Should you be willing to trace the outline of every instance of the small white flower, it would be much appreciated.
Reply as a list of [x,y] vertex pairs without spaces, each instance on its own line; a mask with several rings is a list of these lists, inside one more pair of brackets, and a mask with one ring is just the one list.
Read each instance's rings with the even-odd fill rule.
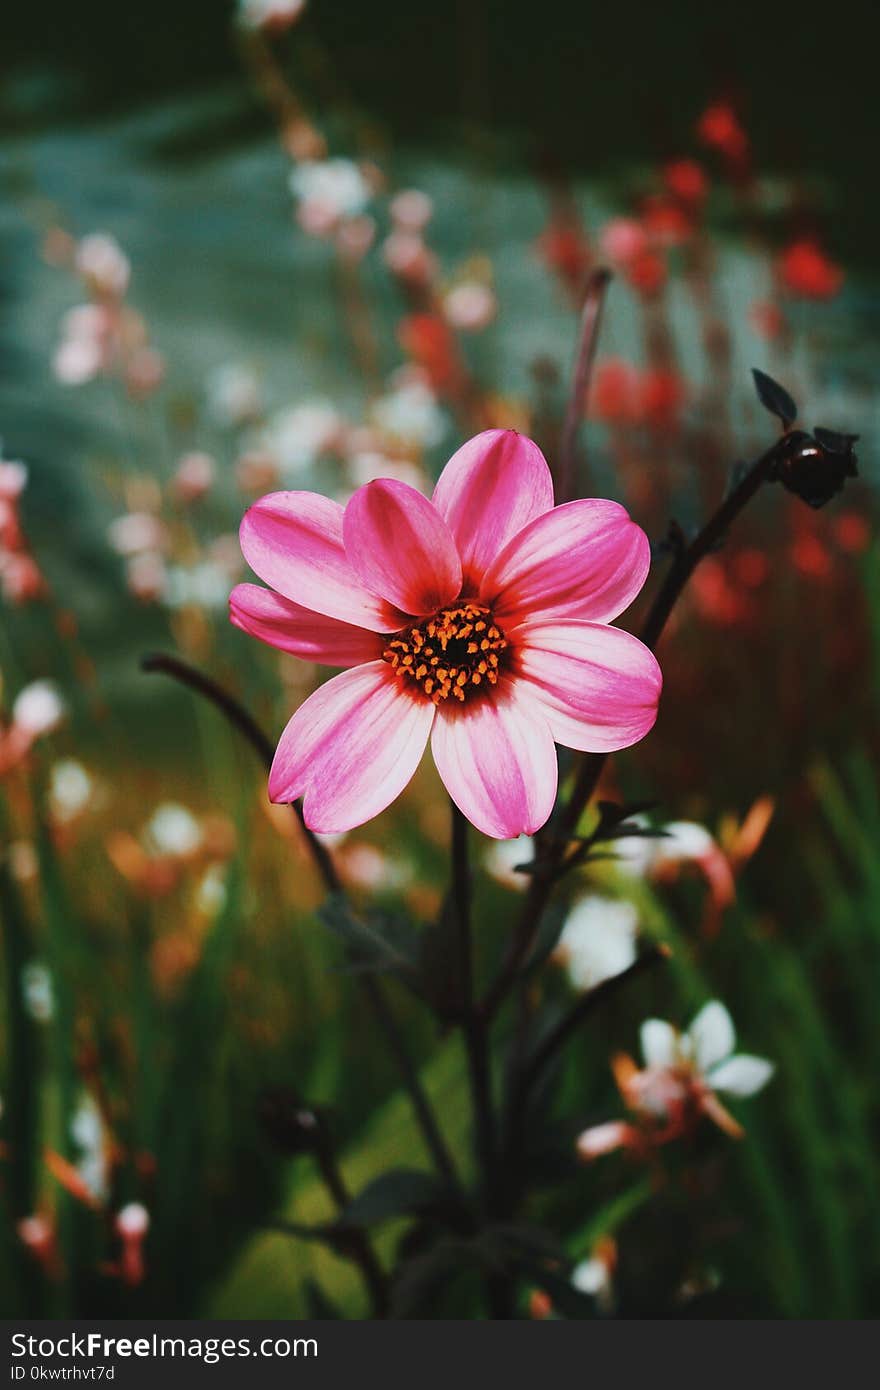
[[596,1300],[599,1310],[604,1313],[612,1312],[614,1299],[613,1276],[617,1261],[617,1243],[610,1237],[604,1237],[597,1242],[591,1255],[577,1264],[571,1275],[571,1285],[575,1290]]
[[16,461],[6,461],[0,460],[0,499],[9,502],[15,501],[22,493],[27,483],[28,477],[28,469],[26,464]]
[[396,384],[389,393],[378,399],[373,406],[373,419],[380,429],[396,440],[422,448],[429,448],[439,443],[446,433],[447,421],[434,393],[427,381],[418,376],[406,375]]
[[474,281],[461,283],[450,290],[444,301],[444,312],[449,322],[456,328],[462,331],[477,331],[487,326],[493,319],[497,311],[497,300],[491,287]]
[[666,1021],[651,1018],[642,1025],[640,1037],[644,1061],[649,1069],[674,1069],[681,1066],[694,1068],[703,1078],[712,1091],[718,1091],[740,1097],[751,1096],[761,1090],[774,1075],[774,1065],[765,1059],[745,1054],[732,1055],[735,1044],[735,1030],[730,1014],[721,1001],[713,1000],[706,1004],[696,1016],[686,1033],[680,1034]]
[[22,993],[25,1010],[34,1021],[41,1023],[50,1023],[54,1013],[54,995],[51,975],[45,964],[39,961],[30,961],[23,967],[21,978]]
[[108,537],[110,544],[117,554],[127,557],[148,552],[164,550],[167,540],[166,529],[160,519],[151,513],[145,512],[134,512],[119,516],[108,526]]
[[263,401],[260,381],[255,371],[247,365],[239,363],[229,363],[216,368],[209,376],[207,384],[207,400],[208,412],[218,424],[228,427],[238,426],[258,417],[262,410]]
[[408,232],[417,233],[421,232],[429,222],[433,214],[433,202],[429,195],[418,189],[402,190],[392,198],[389,208],[392,220],[396,226]]
[[417,490],[424,491],[426,487],[426,479],[423,470],[416,464],[409,461],[389,458],[377,451],[363,451],[348,458],[348,473],[355,488],[377,479],[392,479],[403,482]]
[[198,911],[207,916],[216,916],[224,907],[228,897],[225,875],[221,866],[216,864],[209,867],[200,880],[196,890],[196,903]]
[[78,245],[75,256],[75,268],[98,292],[121,298],[124,294],[130,278],[130,262],[113,237],[100,233],[87,235]]
[[494,842],[485,855],[484,862],[487,872],[497,881],[505,886],[522,891],[528,886],[529,878],[527,874],[516,871],[517,866],[530,863],[534,857],[534,842],[531,836],[522,835],[515,839]]
[[146,1235],[150,1225],[150,1219],[148,1210],[142,1203],[132,1202],[125,1205],[117,1214],[115,1221],[116,1232],[124,1238],[139,1239]]
[[13,724],[33,739],[50,733],[56,729],[62,721],[66,712],[65,704],[56,686],[48,680],[38,680],[24,687],[17,696],[12,707],[12,716]]
[[638,911],[631,903],[590,894],[575,905],[566,922],[559,940],[559,955],[566,967],[572,984],[577,990],[587,990],[627,969],[637,958]]
[[[612,849],[621,871],[634,876],[642,877],[665,865],[702,860],[719,850],[710,832],[696,822],[674,821],[661,826],[663,833],[655,838],[647,836],[623,836],[613,842]],[[651,823],[644,815],[632,817],[630,823],[648,829]]]
[[63,759],[54,764],[50,772],[49,795],[50,807],[56,820],[66,822],[74,819],[87,806],[93,791],[93,781],[86,769],[74,759]]
[[222,567],[209,560],[190,567],[172,566],[168,568],[162,596],[172,610],[194,605],[210,611],[226,610],[229,594],[229,577]]
[[412,873],[408,866],[393,859],[374,846],[366,843],[349,843],[338,853],[338,863],[341,871],[346,880],[360,887],[376,891],[402,888],[411,881]]
[[293,169],[290,176],[290,189],[300,204],[308,225],[317,228],[325,223],[328,230],[332,224],[342,219],[355,217],[364,212],[370,201],[371,188],[360,168],[352,161],[340,157],[326,160],[302,162]]
[[167,581],[167,576],[163,556],[156,552],[149,551],[135,554],[126,563],[126,584],[133,596],[142,602],[154,602],[164,597]]
[[305,9],[306,0],[239,0],[239,18],[246,27],[255,28],[285,28],[296,20]]
[[202,830],[197,820],[188,809],[181,805],[168,802],[158,807],[145,828],[147,838],[156,853],[180,857],[187,857],[198,849],[202,842]]
[[109,1186],[109,1170],[107,1159],[103,1120],[99,1109],[91,1095],[85,1094],[81,1099],[71,1120],[71,1137],[81,1152],[75,1167],[89,1191],[96,1201],[103,1203],[107,1198]]
[[282,478],[294,478],[304,470],[315,464],[322,456],[331,451],[339,437],[343,422],[337,408],[329,401],[315,400],[286,409],[273,416],[260,440],[261,447],[267,450],[275,460]]

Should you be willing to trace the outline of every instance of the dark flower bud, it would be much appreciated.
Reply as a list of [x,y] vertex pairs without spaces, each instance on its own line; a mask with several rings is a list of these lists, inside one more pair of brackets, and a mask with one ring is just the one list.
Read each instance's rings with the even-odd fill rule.
[[774,474],[785,488],[814,508],[822,507],[841,491],[847,478],[857,476],[857,461],[853,446],[859,436],[850,434],[841,434],[817,428],[812,435],[800,430],[789,432],[781,443]]
[[317,1153],[326,1147],[328,1137],[326,1117],[322,1109],[305,1104],[292,1087],[278,1086],[264,1092],[260,1100],[258,1112],[261,1125],[273,1145],[282,1153],[291,1156],[306,1153]]

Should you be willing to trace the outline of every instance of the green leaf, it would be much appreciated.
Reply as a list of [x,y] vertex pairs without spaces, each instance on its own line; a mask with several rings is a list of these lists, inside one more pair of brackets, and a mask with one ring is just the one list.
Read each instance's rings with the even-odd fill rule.
[[353,972],[369,971],[395,974],[411,980],[415,974],[418,937],[410,922],[401,916],[374,911],[363,915],[355,911],[345,899],[337,894],[327,899],[318,911],[319,918],[344,945],[347,968]]
[[768,411],[779,418],[784,427],[788,428],[797,417],[797,406],[787,391],[771,377],[757,369],[752,369],[752,374],[759,399]]
[[342,1212],[340,1219],[345,1225],[369,1226],[404,1215],[423,1212],[444,1202],[450,1196],[447,1187],[434,1175],[426,1171],[410,1169],[393,1169],[377,1178],[359,1193]]

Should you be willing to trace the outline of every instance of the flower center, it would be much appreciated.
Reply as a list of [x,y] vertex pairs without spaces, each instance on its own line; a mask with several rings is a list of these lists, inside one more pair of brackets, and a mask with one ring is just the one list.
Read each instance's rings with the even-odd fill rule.
[[461,702],[483,693],[496,684],[510,643],[494,621],[490,608],[464,600],[457,605],[445,608],[391,638],[382,655],[404,681],[416,684],[435,705],[451,697]]

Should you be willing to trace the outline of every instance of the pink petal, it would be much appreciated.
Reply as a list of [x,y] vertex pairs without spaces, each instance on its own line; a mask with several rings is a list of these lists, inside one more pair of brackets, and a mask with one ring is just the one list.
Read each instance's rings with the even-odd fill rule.
[[378,815],[401,793],[414,774],[426,746],[434,716],[433,704],[407,694],[388,664],[379,660],[345,671],[329,680],[308,698],[289,721],[278,744],[269,779],[269,797],[274,802],[289,802],[304,794],[303,812],[306,826],[319,833],[343,833]]
[[380,656],[385,640],[376,633],[314,612],[277,595],[274,591],[244,582],[234,588],[229,598],[230,618],[235,626],[275,648],[318,663],[339,667],[349,667],[374,660]]
[[650,565],[650,548],[647,538],[621,505],[605,499],[586,499],[566,503],[535,519],[510,541],[483,577],[479,596],[492,604],[497,619],[508,624],[530,616],[581,619],[607,623],[626,608],[642,588]]
[[461,586],[461,566],[453,538],[445,522],[429,500],[408,484],[393,479],[378,479],[366,484],[355,492],[345,509],[343,531],[346,551],[352,565],[364,585],[411,615],[427,615],[449,603],[458,596]]
[[243,556],[259,577],[283,596],[315,612],[376,631],[392,631],[404,625],[404,617],[364,588],[348,559],[343,544],[343,508],[332,500],[311,492],[291,491],[269,494],[258,501],[245,513],[239,533]]
[[493,429],[482,432],[463,445],[450,459],[439,478],[432,501],[447,522],[457,544],[466,582],[476,588],[482,575],[509,540],[533,519],[551,510],[553,506],[553,484],[549,468],[538,446],[514,430]]
[[554,744],[546,719],[530,695],[514,682],[504,678],[486,698],[453,707],[450,700],[439,706],[432,736],[432,750],[437,769],[452,799],[467,818],[484,834],[501,840],[535,832],[548,819],[556,797],[558,769]]
[[656,659],[647,647],[634,636],[618,628],[580,621],[536,622],[521,625],[517,631],[516,673],[527,681],[531,695],[537,699],[558,744],[583,751],[604,752],[625,748],[645,736],[655,723],[663,677]]

